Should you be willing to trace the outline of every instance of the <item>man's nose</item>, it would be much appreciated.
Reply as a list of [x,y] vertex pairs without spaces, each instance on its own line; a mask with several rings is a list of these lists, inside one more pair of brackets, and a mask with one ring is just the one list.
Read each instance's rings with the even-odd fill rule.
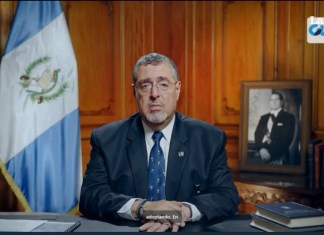
[[152,85],[151,92],[151,96],[154,97],[158,97],[159,96],[159,92],[160,92],[157,85],[155,84],[156,85]]

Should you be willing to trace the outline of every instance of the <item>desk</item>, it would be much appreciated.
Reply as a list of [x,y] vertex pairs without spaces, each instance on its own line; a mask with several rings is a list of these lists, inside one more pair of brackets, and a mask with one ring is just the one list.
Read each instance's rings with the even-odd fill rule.
[[[96,220],[92,220],[82,217],[64,214],[48,213],[35,213],[13,212],[0,212],[0,219],[28,219],[43,220],[58,221],[73,222],[80,221],[82,225],[73,232],[138,232],[139,223],[134,221],[120,221],[108,222]],[[210,223],[200,223],[196,222],[187,224],[186,227],[179,230],[182,232],[259,232],[261,231],[249,226],[251,219],[251,215],[235,215],[233,216],[216,220]]]

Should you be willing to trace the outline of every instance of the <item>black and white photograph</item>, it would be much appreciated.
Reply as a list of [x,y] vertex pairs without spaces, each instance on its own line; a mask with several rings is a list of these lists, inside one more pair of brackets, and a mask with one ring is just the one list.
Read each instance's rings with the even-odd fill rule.
[[241,134],[240,138],[241,148],[241,168],[256,171],[304,172],[306,147],[305,145],[309,130],[308,120],[310,119],[309,104],[310,93],[307,81],[291,81],[291,86],[283,85],[279,82],[243,82],[242,87],[242,95],[246,105],[242,107],[241,124]]

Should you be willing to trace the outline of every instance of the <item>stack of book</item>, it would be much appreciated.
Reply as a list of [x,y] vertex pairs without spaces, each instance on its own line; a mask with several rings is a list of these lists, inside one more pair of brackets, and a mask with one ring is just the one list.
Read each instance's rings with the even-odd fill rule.
[[252,214],[252,220],[250,224],[252,226],[267,232],[309,232],[311,231],[324,232],[324,211],[313,208],[300,204],[293,202],[283,202],[281,203],[257,204],[256,205],[257,210],[256,213]]

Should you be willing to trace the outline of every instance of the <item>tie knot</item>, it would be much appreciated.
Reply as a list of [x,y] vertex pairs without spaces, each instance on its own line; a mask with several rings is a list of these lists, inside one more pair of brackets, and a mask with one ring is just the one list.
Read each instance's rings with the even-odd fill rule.
[[274,121],[275,117],[275,116],[272,112],[271,115],[270,114],[272,121]]
[[160,131],[156,131],[158,132],[154,132],[153,136],[152,134],[152,139],[155,141],[160,141],[163,136],[163,133]]

